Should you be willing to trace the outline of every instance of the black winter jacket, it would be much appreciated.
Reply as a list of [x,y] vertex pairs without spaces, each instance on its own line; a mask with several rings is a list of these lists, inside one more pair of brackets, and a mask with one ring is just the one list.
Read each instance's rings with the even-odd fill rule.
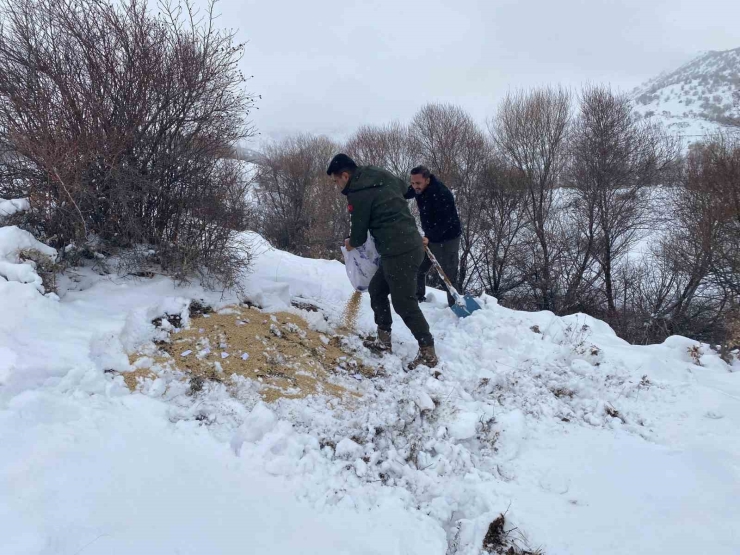
[[456,238],[461,235],[461,226],[453,195],[447,187],[432,174],[429,185],[419,196],[411,186],[404,196],[408,199],[415,198],[419,209],[422,228],[429,241],[433,243],[442,243]]

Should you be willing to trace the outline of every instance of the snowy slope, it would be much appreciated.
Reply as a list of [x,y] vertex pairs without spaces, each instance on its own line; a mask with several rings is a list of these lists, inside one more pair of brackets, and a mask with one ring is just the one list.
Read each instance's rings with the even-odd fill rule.
[[726,51],[712,51],[701,55],[672,72],[662,74],[634,90],[632,96],[636,111],[645,116],[655,117],[661,120],[671,129],[685,137],[687,143],[696,142],[705,135],[714,133],[725,128],[726,120],[740,118],[740,48]]
[[[740,552],[740,441],[740,376],[704,346],[677,336],[658,346],[633,347],[618,339],[607,325],[580,314],[560,319],[549,313],[522,313],[500,308],[492,297],[482,298],[485,309],[459,321],[441,304],[424,304],[442,359],[440,380],[425,368],[405,374],[400,365],[415,353],[412,337],[400,322],[394,329],[395,355],[367,361],[386,370],[375,378],[337,376],[360,395],[351,408],[317,397],[262,403],[247,379],[233,384],[210,384],[197,396],[186,395],[187,386],[163,368],[132,395],[114,370],[130,370],[127,355],[156,337],[151,319],[164,313],[183,312],[192,297],[225,306],[238,299],[205,292],[195,284],[182,289],[163,277],[140,281],[122,280],[85,271],[63,284],[61,301],[41,294],[32,283],[0,282],[0,553],[25,554],[256,553],[478,554],[489,523],[500,513],[547,554],[730,554]],[[254,236],[250,237],[259,254],[245,286],[249,299],[273,310],[283,310],[297,297],[314,302],[323,313],[301,313],[312,324],[327,333],[335,324],[351,291],[341,263],[309,260],[276,251]],[[358,327],[370,332],[373,318],[365,295]]]

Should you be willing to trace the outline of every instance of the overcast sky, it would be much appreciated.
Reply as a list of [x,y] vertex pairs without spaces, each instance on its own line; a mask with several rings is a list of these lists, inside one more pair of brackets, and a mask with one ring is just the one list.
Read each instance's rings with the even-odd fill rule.
[[740,2],[728,0],[488,0],[366,0],[221,0],[217,9],[222,15],[218,24],[238,29],[238,39],[248,42],[243,63],[245,74],[255,76],[249,83],[249,90],[262,96],[253,120],[264,140],[298,132],[323,133],[340,139],[361,125],[408,119],[427,102],[450,102],[462,106],[481,122],[491,115],[506,90],[556,82],[575,87],[584,82],[605,82],[627,91],[664,70],[671,70],[703,51],[740,48]]

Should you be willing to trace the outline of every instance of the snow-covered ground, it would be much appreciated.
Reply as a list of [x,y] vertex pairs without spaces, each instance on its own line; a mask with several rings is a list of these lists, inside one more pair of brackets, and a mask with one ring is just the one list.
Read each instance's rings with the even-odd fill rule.
[[[351,405],[314,397],[263,404],[250,380],[208,385],[198,395],[187,395],[187,385],[165,370],[131,394],[118,371],[131,371],[128,354],[146,347],[157,333],[150,320],[165,313],[186,312],[189,299],[201,298],[217,307],[241,300],[192,286],[178,287],[167,278],[121,279],[86,269],[60,280],[60,299],[45,295],[34,280],[0,280],[0,553],[16,555],[317,553],[478,555],[490,521],[506,510],[507,525],[549,554],[740,554],[740,366],[730,368],[706,347],[677,336],[660,345],[636,347],[619,340],[607,325],[580,314],[560,319],[549,313],[521,313],[500,307],[492,297],[483,298],[484,309],[460,321],[440,301],[424,304],[442,361],[438,380],[428,368],[404,373],[401,365],[416,353],[412,337],[400,321],[394,328],[394,355],[368,362],[385,368],[375,379],[341,374],[336,377],[359,394]],[[272,249],[254,235],[250,240],[259,254],[245,287],[249,299],[271,310],[284,310],[298,297],[320,306],[322,313],[296,311],[326,334],[336,325],[351,290],[341,263],[303,259]],[[374,327],[366,295],[357,327],[366,333]],[[0,262],[24,266],[7,242]]]

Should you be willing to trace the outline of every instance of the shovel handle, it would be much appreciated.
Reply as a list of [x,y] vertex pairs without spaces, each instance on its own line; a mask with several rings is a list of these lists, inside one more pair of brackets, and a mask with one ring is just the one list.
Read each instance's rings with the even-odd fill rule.
[[462,298],[449,279],[434,255],[432,253],[428,246],[425,246],[426,253],[435,268],[445,284],[450,293],[455,300],[457,304],[464,306],[464,302]]

